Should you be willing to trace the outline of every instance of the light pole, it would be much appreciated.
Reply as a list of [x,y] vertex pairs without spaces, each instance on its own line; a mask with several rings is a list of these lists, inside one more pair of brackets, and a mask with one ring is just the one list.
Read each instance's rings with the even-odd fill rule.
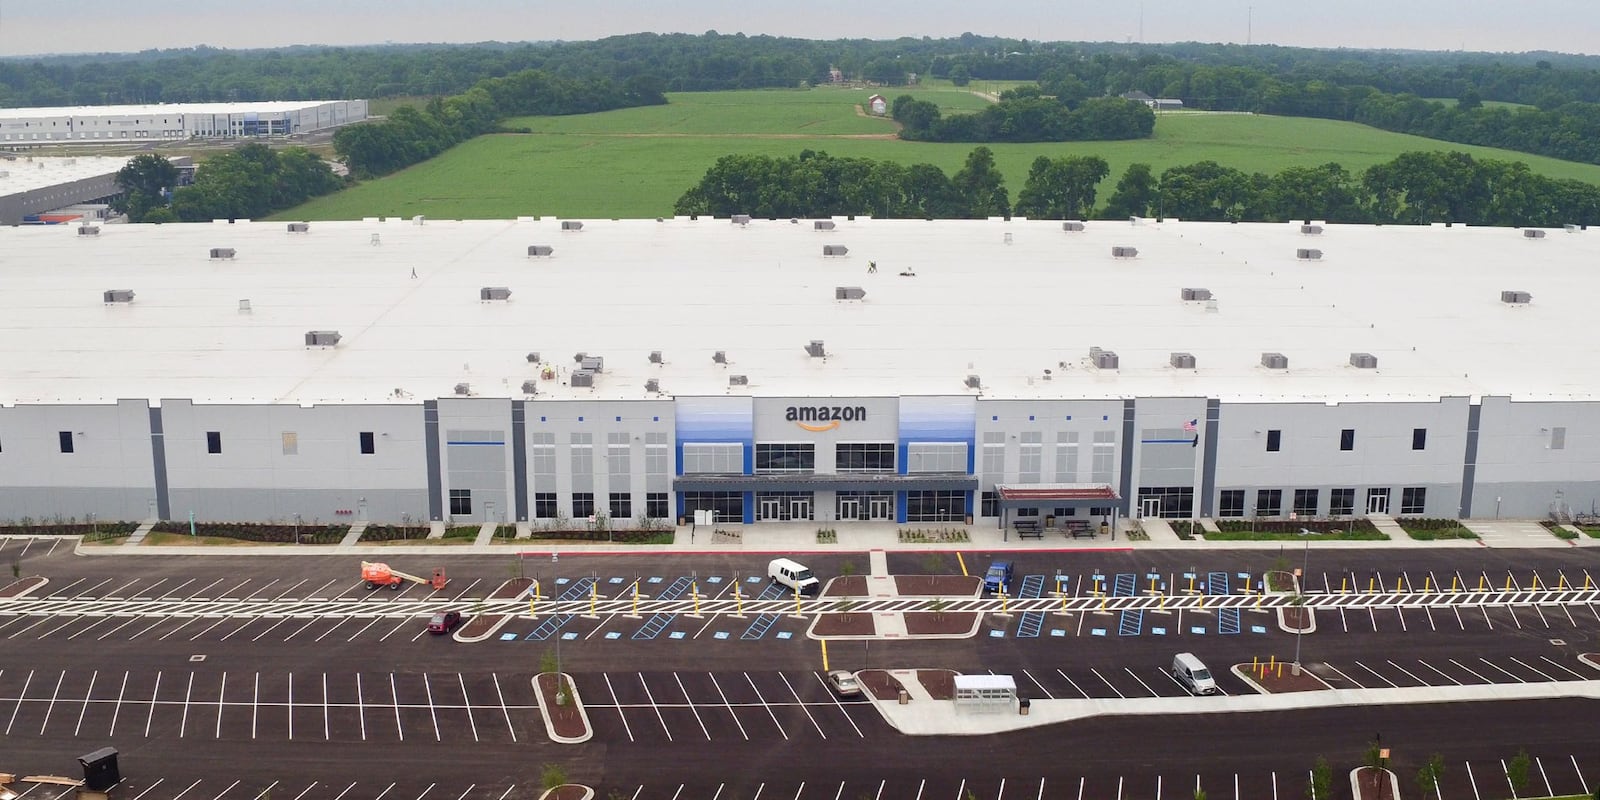
[[300,541],[298,529],[299,528],[301,515],[298,513],[294,513],[294,535],[296,545],[300,544]]
[[1306,618],[1309,613],[1305,608],[1303,596],[1303,583],[1308,577],[1309,547],[1309,539],[1305,543],[1302,568],[1296,587],[1297,614],[1298,618],[1296,628],[1296,645],[1294,663],[1295,672],[1299,671],[1301,664],[1301,642],[1307,622]]

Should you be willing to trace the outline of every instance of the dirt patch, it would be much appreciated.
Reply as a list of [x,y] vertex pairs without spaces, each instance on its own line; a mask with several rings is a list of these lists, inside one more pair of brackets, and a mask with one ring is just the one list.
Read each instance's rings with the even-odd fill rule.
[[544,700],[546,713],[554,730],[559,736],[576,739],[584,736],[590,732],[578,708],[575,695],[569,692],[565,704],[558,704],[557,697],[564,682],[563,678],[555,673],[541,673],[536,676],[536,682]]
[[586,800],[593,796],[590,790],[586,787],[574,784],[566,784],[547,791],[540,800]]
[[1312,609],[1304,607],[1287,607],[1279,609],[1283,625],[1292,631],[1303,632],[1309,632],[1315,630],[1314,613]]
[[822,596],[829,597],[854,596],[864,596],[868,595],[867,584],[867,576],[854,575],[836,577],[830,581]]
[[818,637],[841,636],[873,636],[877,632],[873,617],[870,613],[858,612],[846,613],[824,613],[819,615],[811,630],[811,634]]
[[1302,668],[1299,675],[1295,675],[1291,664],[1280,662],[1271,666],[1261,665],[1241,664],[1235,667],[1236,672],[1270,693],[1278,693],[1316,691],[1332,689],[1329,685],[1311,673],[1308,669]]
[[935,635],[967,635],[974,629],[978,616],[977,612],[933,612],[904,612],[903,617],[908,635],[918,636]]
[[42,576],[30,576],[10,583],[0,589],[0,597],[15,597],[46,583],[47,579]]
[[532,586],[533,578],[519,578],[507,581],[489,595],[489,599],[513,599],[518,597]]
[[917,670],[916,675],[918,680],[935,700],[954,700],[954,679],[958,673],[951,670],[938,669],[930,670]]
[[1281,592],[1294,592],[1296,580],[1292,572],[1281,571],[1270,571],[1266,574],[1267,586],[1270,591]]
[[868,669],[856,673],[858,681],[873,697],[879,700],[897,700],[899,693],[902,689],[902,684],[885,670],[872,670]]
[[981,590],[982,579],[976,576],[952,575],[895,575],[896,588],[900,595],[915,596],[977,596]]

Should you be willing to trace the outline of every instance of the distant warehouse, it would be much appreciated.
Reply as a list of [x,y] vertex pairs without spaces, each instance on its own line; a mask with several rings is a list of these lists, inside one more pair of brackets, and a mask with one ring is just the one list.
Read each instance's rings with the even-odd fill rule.
[[109,143],[114,141],[179,140],[194,138],[245,138],[309,133],[367,119],[367,100],[228,103],[195,103],[0,109],[0,147],[55,143]]

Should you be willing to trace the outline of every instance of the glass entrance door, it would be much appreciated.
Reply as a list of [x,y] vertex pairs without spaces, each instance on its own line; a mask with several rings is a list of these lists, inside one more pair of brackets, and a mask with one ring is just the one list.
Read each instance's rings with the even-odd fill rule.
[[856,498],[840,498],[838,506],[838,518],[841,520],[857,520],[861,519],[861,501]]
[[812,519],[812,499],[808,497],[802,498],[795,497],[790,499],[789,507],[790,519],[797,520],[808,520]]
[[891,498],[886,496],[873,496],[869,498],[869,518],[874,521],[885,521],[891,519],[891,509],[892,505]]
[[782,518],[783,502],[782,498],[776,497],[761,497],[758,508],[759,518],[763,520],[776,520]]
[[1367,496],[1368,514],[1385,515],[1389,514],[1389,488],[1374,489],[1368,489]]
[[1157,518],[1161,516],[1161,499],[1156,497],[1147,497],[1141,498],[1140,505],[1140,514],[1141,518]]

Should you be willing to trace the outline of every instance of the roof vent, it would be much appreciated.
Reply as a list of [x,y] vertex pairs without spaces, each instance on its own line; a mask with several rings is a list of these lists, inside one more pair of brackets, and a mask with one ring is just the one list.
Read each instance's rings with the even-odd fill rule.
[[537,381],[529,379],[522,382],[521,386],[521,390],[523,394],[533,395],[537,394]]
[[1296,250],[1296,258],[1300,260],[1321,260],[1323,253],[1320,249],[1310,249],[1302,248]]
[[1580,226],[1576,224],[1565,224],[1563,227],[1566,233],[1576,233],[1581,230]]
[[1194,355],[1184,352],[1175,352],[1170,354],[1170,363],[1173,368],[1178,369],[1196,369],[1196,359]]
[[595,373],[587,370],[579,369],[572,373],[570,379],[570,385],[573,387],[594,387],[594,381]]
[[836,225],[832,220],[819,220],[814,222],[814,231],[831,231],[835,229]]
[[1288,369],[1288,360],[1286,356],[1280,353],[1270,352],[1264,352],[1261,357],[1261,365],[1266,368],[1283,370]]
[[1304,224],[1300,226],[1300,232],[1305,235],[1319,235],[1323,233],[1323,227],[1319,225],[1309,224]]
[[749,382],[747,375],[738,374],[738,375],[729,375],[729,386],[747,386]]
[[603,372],[603,357],[595,356],[586,356],[579,361],[579,369],[595,373],[599,373]]
[[462,396],[471,396],[471,388],[469,383],[459,383],[454,386],[453,390],[454,394]]
[[99,226],[83,225],[78,228],[77,231],[79,236],[97,236],[100,232]]
[[209,257],[214,260],[223,259],[231,259],[235,258],[236,252],[234,248],[212,248],[209,252]]
[[1526,304],[1531,302],[1531,294],[1524,291],[1518,291],[1506,290],[1501,292],[1500,298],[1503,303],[1512,304]]
[[1184,301],[1204,301],[1211,300],[1213,296],[1211,290],[1204,288],[1183,288],[1181,291],[1181,299]]
[[1524,229],[1523,234],[1524,238],[1531,239],[1540,239],[1545,238],[1546,234],[1545,230],[1533,229]]
[[750,224],[751,220],[751,216],[747,214],[736,214],[731,217],[732,224],[744,226]]
[[1124,246],[1116,246],[1112,248],[1112,258],[1128,259],[1137,257],[1138,253],[1137,248]]
[[527,255],[530,257],[550,257],[553,253],[553,247],[548,245],[530,245],[527,249]]
[[242,299],[238,301],[238,311],[243,312],[249,312],[252,310],[251,301],[248,299]]
[[511,294],[511,290],[507,287],[482,287],[480,290],[480,301],[487,301],[508,300]]
[[1104,350],[1098,347],[1090,347],[1089,357],[1094,367],[1101,369],[1117,369],[1119,366],[1119,358],[1115,352]]
[[645,381],[645,391],[658,394],[660,393],[660,384],[659,379],[652,378]]
[[1364,369],[1377,369],[1377,358],[1370,353],[1358,352],[1350,354],[1350,365],[1357,368]]
[[107,290],[103,292],[103,301],[108,304],[117,303],[130,303],[134,300],[135,293],[131,290]]
[[838,286],[835,290],[835,300],[861,300],[865,298],[865,293],[864,289],[860,287]]
[[292,222],[287,224],[287,232],[292,233],[309,233],[309,223],[305,222]]
[[823,256],[844,256],[848,254],[848,248],[843,245],[824,245],[823,252]]
[[811,340],[804,350],[813,358],[822,358],[826,356],[826,353],[823,340]]
[[336,346],[342,337],[337,331],[308,331],[305,335],[305,345],[309,347],[331,347]]
[[970,389],[981,389],[981,380],[979,375],[975,374],[968,374],[964,380],[964,385]]
[[525,356],[528,363],[538,363],[542,361],[539,351],[532,351]]
[[650,352],[648,358],[649,363],[659,365],[663,363],[662,351],[656,350]]
[[412,219],[413,225],[425,225],[425,215],[415,215]]
[[561,222],[561,230],[566,231],[581,231],[583,227],[583,222],[574,220],[565,220]]
[[718,350],[714,352],[712,359],[714,363],[725,365],[728,363],[725,351]]
[[1083,222],[1073,221],[1062,222],[1062,229],[1066,232],[1081,232],[1085,230],[1085,226]]

